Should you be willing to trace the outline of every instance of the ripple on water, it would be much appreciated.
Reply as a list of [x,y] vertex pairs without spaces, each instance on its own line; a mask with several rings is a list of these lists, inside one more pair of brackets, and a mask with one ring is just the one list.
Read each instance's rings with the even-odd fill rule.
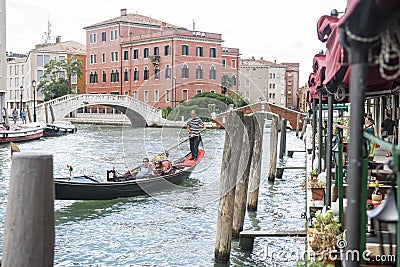
[[[189,180],[175,190],[155,194],[150,197],[141,197],[108,201],[55,201],[56,221],[55,266],[212,266],[214,252],[219,190],[219,180],[224,134],[223,130],[208,130],[203,137],[206,148],[206,156],[192,174]],[[74,168],[74,174],[90,174],[104,180],[106,170],[114,167],[119,170],[125,170],[140,163],[143,156],[150,156],[170,147],[186,137],[186,133],[176,129],[149,128],[141,129],[97,126],[93,125],[78,125],[78,134],[54,138],[44,138],[39,141],[19,144],[22,151],[33,150],[46,151],[53,154],[54,176],[65,176],[69,174],[65,164],[71,163]],[[268,171],[269,153],[269,129],[264,134],[264,147],[262,165],[262,186],[260,190],[259,207],[258,212],[246,214],[244,229],[283,230],[299,230],[305,227],[300,215],[305,208],[305,193],[301,186],[305,173],[285,171],[284,178],[271,184],[265,179]],[[298,247],[304,247],[304,241],[284,238],[272,239],[257,238],[254,253],[245,253],[239,249],[236,240],[232,244],[231,266],[294,266],[295,261],[272,260],[265,251],[296,252]],[[0,222],[4,222],[10,172],[9,146],[0,144]],[[298,153],[291,159],[284,159],[288,165],[305,165],[305,156]],[[295,138],[293,133],[288,133],[288,147],[299,147],[303,145],[301,140]],[[186,143],[178,149],[170,152],[172,157],[178,158],[186,153],[188,147]],[[1,233],[4,226],[0,223]]]

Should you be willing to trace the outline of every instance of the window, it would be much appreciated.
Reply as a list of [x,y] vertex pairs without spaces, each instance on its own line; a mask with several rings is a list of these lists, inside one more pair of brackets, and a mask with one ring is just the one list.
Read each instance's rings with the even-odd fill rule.
[[215,93],[215,90],[210,90],[211,93]]
[[[11,77],[12,73],[12,66],[10,66],[9,69],[9,74]],[[37,61],[39,62],[39,56],[38,54],[37,59],[38,57]],[[41,57],[42,57],[41,63],[42,61],[43,63],[43,56],[40,56]],[[39,64],[38,65],[39,67]]]
[[78,86],[72,86],[71,89],[71,93],[76,94],[78,92],[77,87]]
[[159,66],[155,66],[154,71],[154,79],[160,79],[160,73]]
[[210,80],[215,80],[216,78],[216,70],[214,66],[211,66],[209,76],[210,74]]
[[[12,80],[14,79],[10,78],[9,83],[9,87],[11,88],[12,86]],[[10,90],[11,90],[11,89],[10,89]]]
[[273,73],[273,77],[275,80],[275,73]]
[[187,65],[185,63],[182,67],[182,78],[184,78],[188,79],[189,77],[189,69]]
[[149,49],[148,48],[144,48],[144,58],[148,58],[149,54]]
[[[42,67],[44,66],[43,59],[43,55],[37,55],[37,65],[38,67]],[[12,75],[12,68],[10,65],[10,75]]]
[[159,55],[159,47],[154,47],[154,51],[153,55]]
[[106,40],[106,32],[102,32],[102,41],[105,42]]
[[21,85],[22,85],[26,84],[24,82],[24,77],[22,77],[21,80]]
[[165,70],[165,79],[169,79],[171,76],[171,69],[169,65],[166,65]]
[[103,70],[102,73],[102,82],[105,83],[106,81],[106,75],[107,77],[106,72],[106,71]]
[[245,81],[246,87],[250,87],[250,80],[246,79],[246,83]]
[[232,68],[235,68],[236,70],[236,60],[232,60]]
[[210,57],[212,58],[216,58],[216,48],[210,48]]
[[98,75],[96,70],[94,73],[94,83],[98,83]]
[[105,63],[106,61],[106,53],[102,53],[102,63]]
[[182,45],[182,55],[184,55],[188,56],[189,54],[189,46],[187,45]]
[[125,69],[124,72],[124,80],[125,82],[129,81],[128,69]]
[[203,71],[201,66],[199,66],[201,65],[197,66],[196,71],[196,79],[203,79]]
[[90,72],[89,78],[89,82],[90,84],[94,83],[94,73],[92,72]]
[[118,70],[112,70],[111,73],[111,82],[119,82],[119,74]]
[[111,52],[111,60],[112,62],[117,61],[118,61],[118,52]]
[[17,87],[18,89],[19,85],[19,79],[17,76],[15,79],[15,87]]
[[124,60],[128,60],[129,58],[129,53],[128,52],[130,51],[126,50],[122,52],[124,52]]
[[149,70],[147,66],[144,68],[144,80],[148,80],[149,78]]
[[159,101],[159,91],[157,88],[154,93],[154,101],[157,102]]
[[15,65],[15,75],[18,75],[19,70],[19,66],[17,65]]
[[273,84],[273,89],[275,89],[275,84]]
[[36,80],[39,81],[45,80],[44,79],[43,74],[44,76],[44,71],[42,70],[37,70],[37,76]]
[[117,40],[118,38],[118,30],[112,30],[110,33],[110,40]]
[[224,59],[222,59],[222,68],[226,68],[226,60]]
[[234,75],[232,75],[232,85],[235,86],[236,86],[237,82],[236,76]]
[[164,48],[164,56],[169,56],[170,54],[170,45],[165,45]]
[[170,91],[168,88],[166,91],[166,102],[170,102]]
[[183,100],[187,101],[188,99],[188,89],[183,89],[182,94],[182,96]]
[[203,47],[199,46],[197,47],[196,48],[196,56],[199,57],[203,57]]
[[89,43],[92,44],[97,42],[97,34],[95,33],[93,33],[89,35]]
[[138,100],[138,92],[139,91],[135,90],[133,95],[134,99]]
[[134,68],[133,80],[135,81],[139,81],[139,72],[137,67]]
[[196,94],[201,94],[202,93],[202,89],[197,89],[196,92]]
[[71,76],[71,84],[77,84],[77,74],[76,73],[72,73]]
[[65,56],[59,56],[59,61],[65,60]]
[[90,55],[90,64],[96,64],[97,62],[97,56],[95,54],[91,54],[93,55]]
[[139,57],[139,53],[138,49],[134,49],[133,52],[133,59],[138,59]]
[[148,92],[146,89],[144,92],[144,102],[148,102]]
[[22,65],[21,68],[21,74],[24,74],[24,65]]

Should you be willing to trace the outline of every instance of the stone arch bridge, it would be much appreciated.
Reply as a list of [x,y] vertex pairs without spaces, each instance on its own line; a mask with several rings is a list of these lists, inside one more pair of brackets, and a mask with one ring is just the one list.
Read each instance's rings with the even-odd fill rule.
[[38,105],[36,108],[37,121],[44,121],[49,122],[57,120],[61,120],[71,112],[84,107],[94,105],[99,105],[112,107],[120,111],[126,115],[134,127],[153,126],[159,126],[164,125],[168,121],[162,118],[161,110],[158,110],[152,106],[126,95],[87,94],[77,94],[75,95],[67,95]]

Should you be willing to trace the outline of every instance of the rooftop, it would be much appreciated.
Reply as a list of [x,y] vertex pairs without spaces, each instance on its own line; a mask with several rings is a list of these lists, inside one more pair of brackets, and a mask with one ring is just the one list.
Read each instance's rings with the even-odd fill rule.
[[153,26],[161,27],[174,28],[184,28],[178,26],[161,21],[153,18],[138,14],[126,13],[126,9],[121,9],[121,15],[117,17],[97,23],[84,27],[84,29],[93,28],[94,28],[105,25],[112,24],[120,22],[130,23],[137,24]]
[[34,50],[40,51],[61,52],[82,53],[86,53],[86,49],[84,45],[75,41],[67,41],[63,42],[59,41],[59,42],[48,44],[42,44],[36,45],[35,49]]

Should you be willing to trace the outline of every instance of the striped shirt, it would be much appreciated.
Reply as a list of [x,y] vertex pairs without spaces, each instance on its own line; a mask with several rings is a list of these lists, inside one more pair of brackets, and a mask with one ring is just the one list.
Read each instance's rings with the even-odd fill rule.
[[187,125],[189,126],[191,133],[195,135],[196,136],[198,136],[201,128],[202,128],[204,124],[202,120],[198,117],[194,117],[196,118],[192,118],[187,121]]

